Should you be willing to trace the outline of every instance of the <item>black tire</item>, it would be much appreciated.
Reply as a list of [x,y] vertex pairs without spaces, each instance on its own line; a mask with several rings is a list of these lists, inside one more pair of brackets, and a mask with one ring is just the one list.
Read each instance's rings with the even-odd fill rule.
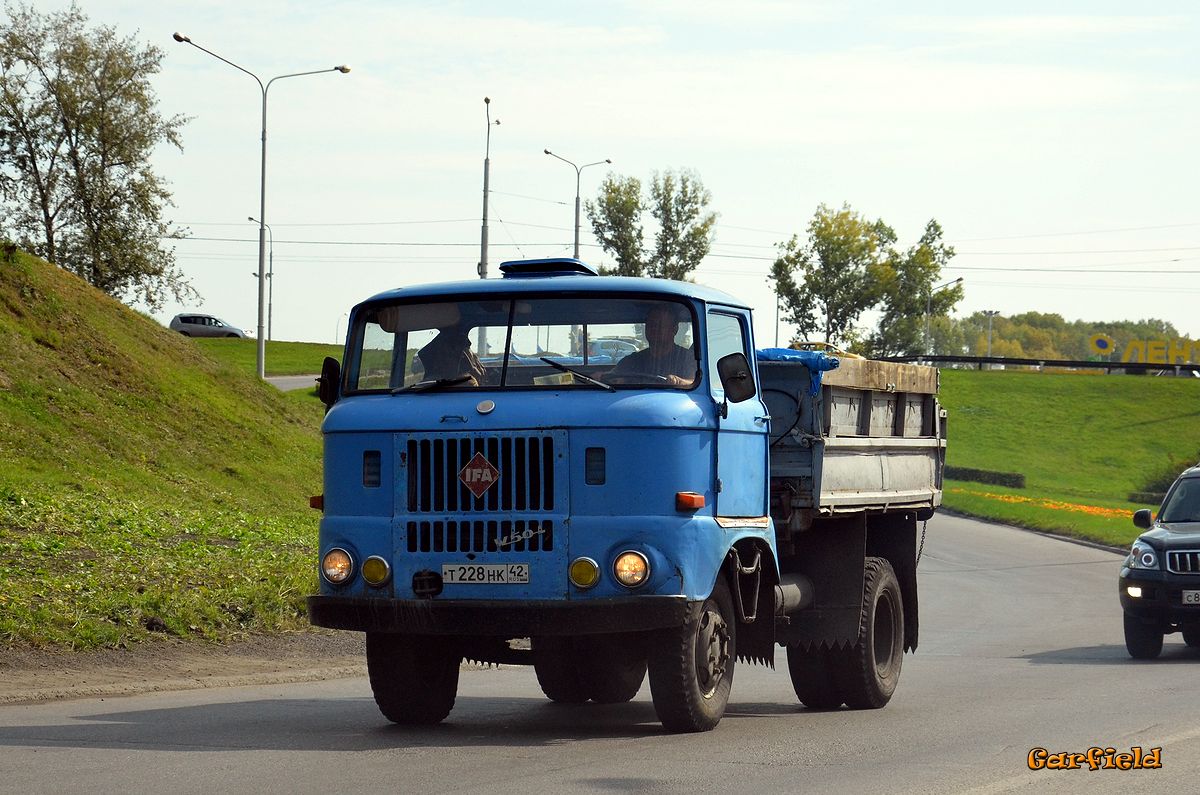
[[186,331],[180,331],[179,333],[183,336],[188,337],[192,336]]
[[833,709],[841,706],[845,702],[832,673],[830,656],[827,650],[815,646],[805,652],[797,643],[787,646],[788,669],[795,692],[799,700],[809,709]]
[[1125,644],[1128,652],[1133,659],[1154,659],[1158,657],[1162,650],[1164,634],[1160,628],[1153,624],[1148,624],[1126,612],[1123,617]]
[[733,679],[736,657],[736,615],[727,585],[723,577],[718,577],[712,593],[704,602],[693,604],[686,622],[680,627],[661,630],[651,635],[648,664],[650,686],[656,713],[665,728],[673,732],[695,732],[711,730],[718,724],[725,711]]
[[577,638],[536,638],[533,643],[535,672],[544,694],[554,702],[576,704],[590,700],[602,704],[624,703],[636,696],[646,676],[647,666],[645,648],[637,635],[602,635]]
[[584,688],[591,700],[600,704],[612,704],[628,702],[636,696],[645,680],[648,667],[644,637],[636,635],[605,635],[586,638],[577,648],[582,654],[577,660]]
[[844,650],[831,650],[828,654],[837,689],[847,706],[853,709],[879,709],[889,702],[897,686],[901,671],[904,649],[904,621],[902,596],[899,584],[891,565],[885,558],[867,557],[864,568],[864,588],[858,635],[855,643]]
[[238,338],[238,335],[230,333],[225,335],[226,338]]
[[1186,627],[1182,627],[1182,636],[1186,645],[1190,647],[1200,647],[1200,626]]
[[366,650],[369,678],[376,703],[384,716],[395,724],[422,725],[439,723],[449,714],[454,704],[458,684],[461,655],[450,640],[438,637],[377,633],[366,633]]
[[572,638],[533,638],[532,645],[535,673],[543,693],[551,700],[558,703],[577,704],[586,702],[588,698],[575,663],[576,658]]

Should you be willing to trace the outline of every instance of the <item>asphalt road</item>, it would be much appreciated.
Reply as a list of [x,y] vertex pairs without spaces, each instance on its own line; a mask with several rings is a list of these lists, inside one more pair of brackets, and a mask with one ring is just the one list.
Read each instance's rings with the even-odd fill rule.
[[282,391],[290,391],[300,389],[311,389],[315,388],[315,382],[319,378],[319,374],[313,375],[281,376],[269,376],[264,379]]
[[[655,720],[647,686],[631,704],[604,707],[552,705],[540,695],[531,669],[515,668],[463,671],[456,709],[444,725],[422,731],[391,726],[378,715],[364,679],[184,692],[0,708],[0,789],[7,791],[331,792],[336,791],[423,792],[710,792],[1002,792],[1034,788],[1055,791],[1195,791],[1200,777],[1200,742],[1194,685],[1200,654],[1172,636],[1159,661],[1134,663],[1124,651],[1115,583],[1120,555],[994,525],[939,515],[931,524],[920,571],[923,609],[921,649],[906,658],[900,688],[889,706],[879,711],[810,711],[798,706],[784,670],[738,667],[731,706],[717,730],[701,735],[664,735]],[[1083,753],[1091,747],[1162,749],[1160,770],[1029,770],[1030,749]]]

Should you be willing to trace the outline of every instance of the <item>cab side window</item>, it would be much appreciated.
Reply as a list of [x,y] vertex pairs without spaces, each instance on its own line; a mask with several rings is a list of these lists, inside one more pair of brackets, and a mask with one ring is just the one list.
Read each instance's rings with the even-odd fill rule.
[[708,344],[708,370],[715,389],[720,389],[720,382],[717,373],[717,363],[722,357],[739,351],[750,358],[745,341],[745,335],[742,321],[739,316],[715,311],[711,311],[708,316],[707,340]]

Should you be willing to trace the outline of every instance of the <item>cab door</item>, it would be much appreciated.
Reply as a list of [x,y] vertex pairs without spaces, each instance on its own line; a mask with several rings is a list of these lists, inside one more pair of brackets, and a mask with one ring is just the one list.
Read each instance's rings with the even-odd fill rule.
[[[725,395],[717,371],[717,361],[727,354],[741,352],[747,357],[752,369],[756,371],[754,353],[749,343],[749,313],[731,308],[710,308],[707,317],[707,370],[711,395],[717,409],[716,474],[714,490],[717,495],[716,515],[731,517],[760,517],[766,515],[767,501],[768,441],[769,418],[760,390],[751,398],[739,403],[725,403]],[[722,405],[727,406],[727,416],[721,417]]]

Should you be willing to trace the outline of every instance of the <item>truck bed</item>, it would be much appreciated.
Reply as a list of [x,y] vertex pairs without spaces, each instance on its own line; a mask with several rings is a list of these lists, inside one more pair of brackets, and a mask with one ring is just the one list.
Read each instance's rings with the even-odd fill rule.
[[765,401],[771,416],[771,445],[770,452],[771,508],[777,525],[796,531],[805,529],[816,517],[858,512],[879,512],[911,509],[927,513],[940,505],[945,452],[945,414],[937,400],[939,373],[934,367],[851,358],[841,358],[838,368],[824,372],[814,394],[812,372],[805,363],[789,361],[758,361]]

